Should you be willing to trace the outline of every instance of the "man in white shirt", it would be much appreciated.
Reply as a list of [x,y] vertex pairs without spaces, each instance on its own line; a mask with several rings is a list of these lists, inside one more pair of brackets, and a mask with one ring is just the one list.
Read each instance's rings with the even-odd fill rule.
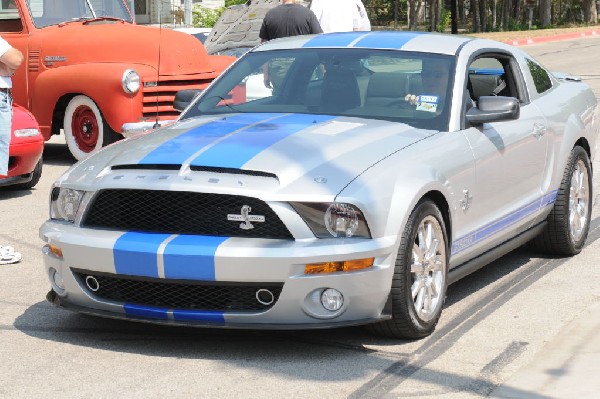
[[310,9],[314,12],[324,33],[339,32],[370,30],[371,28],[370,23],[364,5],[361,0],[311,0]]

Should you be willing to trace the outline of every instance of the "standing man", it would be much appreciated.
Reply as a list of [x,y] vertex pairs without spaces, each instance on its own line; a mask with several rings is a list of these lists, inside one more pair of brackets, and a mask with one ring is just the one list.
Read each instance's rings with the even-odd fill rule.
[[[0,36],[0,178],[6,176],[8,172],[9,147],[11,136],[12,114],[12,102],[11,91],[12,85],[11,76],[13,76],[16,70],[21,64],[23,60],[23,56],[21,52],[13,47]],[[15,252],[13,247],[7,246],[0,246],[0,264],[14,263],[20,261],[22,255],[18,252]]]
[[[263,20],[259,35],[262,42],[284,37],[311,34],[317,34],[323,32],[315,15],[311,10],[301,5],[296,4],[295,0],[283,0],[282,4],[275,7],[267,12]],[[290,64],[285,59],[277,60],[271,62],[263,68],[265,87],[272,88],[275,94]]]
[[9,147],[11,136],[12,114],[12,102],[11,91],[12,85],[11,76],[13,76],[16,70],[21,64],[23,60],[23,56],[21,52],[13,47],[0,36],[0,177],[6,176],[8,172]]
[[312,0],[310,4],[310,8],[315,14],[322,28],[325,33],[358,31],[371,31],[371,26],[364,5],[361,0]]

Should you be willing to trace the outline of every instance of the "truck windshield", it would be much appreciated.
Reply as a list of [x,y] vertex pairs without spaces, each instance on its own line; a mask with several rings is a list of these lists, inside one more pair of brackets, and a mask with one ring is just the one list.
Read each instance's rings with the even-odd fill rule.
[[123,0],[27,0],[27,5],[34,24],[38,28],[69,22],[106,17],[122,20],[126,22],[132,23],[132,17]]

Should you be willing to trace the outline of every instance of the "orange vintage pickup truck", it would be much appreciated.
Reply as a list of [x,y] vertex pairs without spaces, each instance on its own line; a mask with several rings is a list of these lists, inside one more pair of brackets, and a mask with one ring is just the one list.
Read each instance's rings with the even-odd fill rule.
[[233,61],[233,57],[209,56],[200,42],[191,35],[157,27],[136,25],[124,0],[2,0],[0,8],[0,35],[14,47],[22,51],[26,60],[13,78],[13,97],[15,102],[28,108],[35,116],[46,140],[63,131],[70,152],[78,160],[132,132],[176,118],[179,112],[172,107],[176,92],[183,89],[203,89]]

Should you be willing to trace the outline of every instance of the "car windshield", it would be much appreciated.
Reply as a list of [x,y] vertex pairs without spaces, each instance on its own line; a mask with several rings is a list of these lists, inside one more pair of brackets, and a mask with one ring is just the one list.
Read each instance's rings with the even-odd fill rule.
[[122,20],[126,22],[132,23],[132,18],[123,0],[27,0],[27,4],[34,23],[37,28],[42,28],[47,26],[76,21],[95,19],[113,19]]
[[388,120],[401,122],[415,127],[447,131],[454,61],[454,57],[448,56],[390,50],[356,49],[311,49],[303,48],[288,50],[253,51],[242,57],[225,73],[190,107],[182,114],[181,119],[208,114],[212,115],[235,112],[246,113],[292,113],[323,114]]

